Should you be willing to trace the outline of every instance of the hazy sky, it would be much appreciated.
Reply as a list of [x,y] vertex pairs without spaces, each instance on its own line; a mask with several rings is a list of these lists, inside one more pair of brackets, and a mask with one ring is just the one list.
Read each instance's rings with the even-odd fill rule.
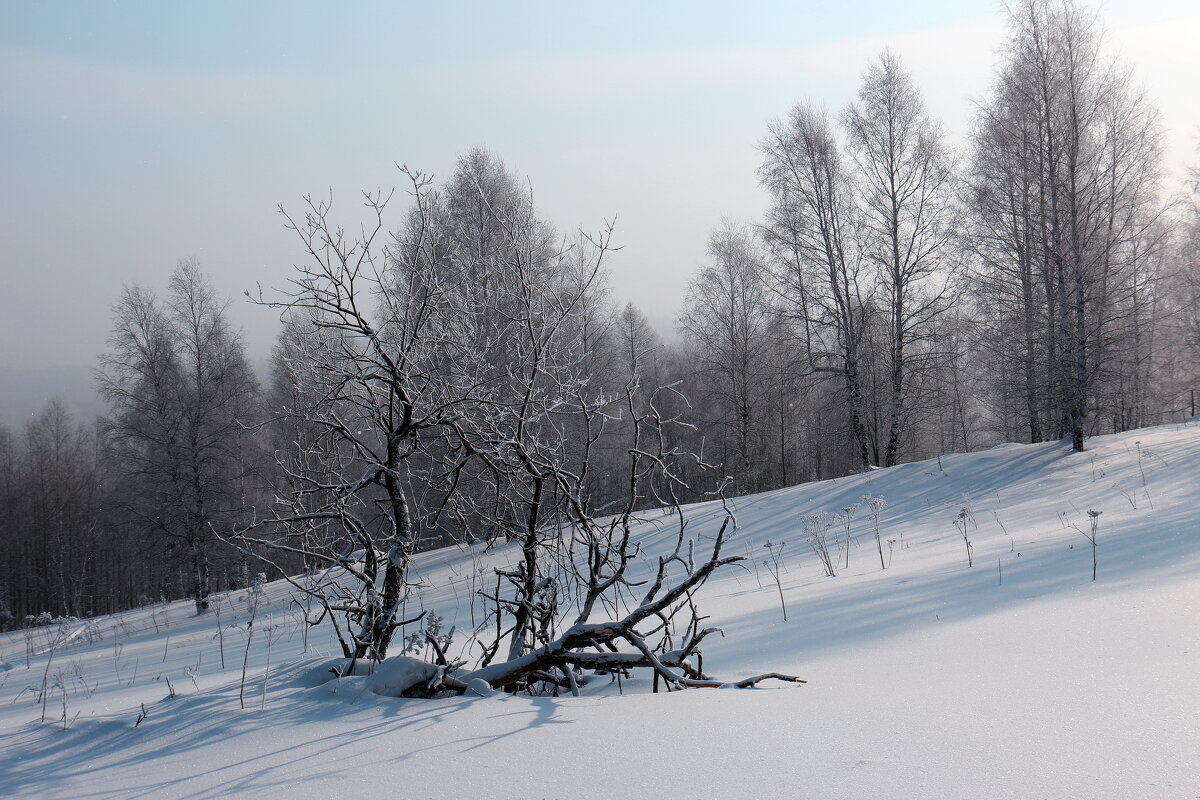
[[[611,262],[615,295],[642,304],[660,326],[670,325],[690,273],[703,261],[706,234],[725,217],[751,219],[765,204],[754,175],[765,124],[804,97],[839,107],[851,98],[867,60],[887,45],[901,54],[957,145],[988,84],[1004,29],[1000,3],[949,0],[745,3],[541,3],[117,2],[42,3],[0,0],[0,271],[6,298],[0,318],[0,368],[92,366],[109,331],[109,308],[126,281],[161,287],[178,258],[196,256],[223,292],[237,297],[233,314],[257,359],[268,351],[276,322],[271,311],[246,305],[240,293],[256,283],[280,286],[300,252],[281,224],[276,204],[297,208],[302,194],[332,191],[344,221],[357,220],[359,189],[397,184],[395,161],[447,176],[458,153],[485,145],[531,182],[538,207],[562,229],[595,228],[615,214],[620,251]],[[1101,8],[1111,42],[1134,66],[1165,114],[1173,178],[1193,159],[1200,114],[1200,3],[1114,0]]]

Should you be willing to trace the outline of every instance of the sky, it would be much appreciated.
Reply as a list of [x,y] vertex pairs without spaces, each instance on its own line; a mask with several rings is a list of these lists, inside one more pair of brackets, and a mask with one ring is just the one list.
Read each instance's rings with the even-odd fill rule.
[[[195,257],[233,303],[231,314],[256,360],[268,354],[277,322],[273,312],[245,302],[245,289],[281,287],[302,253],[277,208],[298,209],[305,194],[333,194],[336,217],[352,228],[361,215],[360,191],[401,185],[398,162],[448,177],[457,156],[473,146],[487,146],[530,184],[538,207],[563,231],[598,229],[615,217],[617,251],[610,261],[614,298],[635,301],[668,334],[691,274],[704,262],[706,237],[723,219],[752,220],[766,205],[754,173],[766,124],[805,98],[838,109],[852,98],[867,62],[886,46],[901,55],[954,144],[961,147],[975,104],[985,96],[1005,31],[1002,4],[945,0],[757,3],[535,2],[484,3],[318,2],[0,2],[0,269],[7,298],[0,320],[0,372],[89,370],[105,347],[113,303],[128,282],[161,288],[178,259]],[[1163,113],[1171,190],[1197,157],[1200,8],[1195,2],[1111,0],[1100,7],[1111,47],[1132,64]]]

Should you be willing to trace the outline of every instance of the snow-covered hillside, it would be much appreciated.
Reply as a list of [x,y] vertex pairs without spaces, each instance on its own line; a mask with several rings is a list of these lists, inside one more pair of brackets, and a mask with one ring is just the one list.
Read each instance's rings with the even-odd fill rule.
[[[728,548],[754,557],[719,573],[703,589],[700,609],[728,634],[705,641],[705,670],[729,679],[774,670],[799,674],[809,684],[651,694],[648,677],[618,685],[596,680],[577,698],[491,697],[409,700],[377,696],[359,679],[326,682],[329,658],[340,652],[324,627],[304,631],[286,583],[220,596],[216,611],[197,618],[189,602],[155,606],[92,621],[0,635],[0,795],[8,797],[480,797],[1197,798],[1200,787],[1200,424],[1186,423],[1091,439],[1088,453],[1072,454],[1065,443],[1003,447],[742,498],[733,502],[738,526]],[[416,563],[425,583],[424,604],[459,629],[471,627],[478,576],[510,555],[474,547],[421,554]],[[803,516],[853,506],[866,495],[882,497],[883,570],[866,509],[855,511],[848,569],[839,528],[828,532],[839,575],[830,578],[804,537]],[[638,531],[650,557],[670,546],[676,532],[652,513]],[[691,535],[713,536],[720,506],[690,507]],[[1093,583],[1089,509],[1098,516],[1098,579]],[[778,587],[765,564],[777,551],[785,617]],[[972,567],[956,519],[972,542]],[[258,601],[249,649],[247,616]]]

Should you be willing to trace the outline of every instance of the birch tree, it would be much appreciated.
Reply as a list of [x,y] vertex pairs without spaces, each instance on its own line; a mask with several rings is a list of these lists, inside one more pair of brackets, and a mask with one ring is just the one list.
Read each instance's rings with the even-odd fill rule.
[[151,291],[135,285],[126,288],[114,309],[115,323],[98,376],[101,392],[112,410],[103,425],[123,478],[138,488],[129,498],[129,508],[145,527],[168,542],[172,554],[189,565],[190,591],[198,613],[207,609],[212,583],[210,574],[219,534],[231,532],[249,505],[245,481],[250,467],[248,427],[255,423],[257,383],[247,361],[240,337],[227,320],[228,302],[221,300],[194,261],[184,261],[172,272],[166,301],[159,300]]
[[1070,435],[1074,450],[1083,450],[1085,435],[1095,428],[1099,386],[1123,359],[1122,369],[1139,369],[1139,338],[1146,329],[1153,260],[1162,245],[1154,231],[1161,212],[1158,199],[1159,124],[1157,114],[1125,69],[1104,54],[1098,20],[1071,0],[1027,0],[1011,11],[1009,46],[992,95],[981,111],[974,143],[973,193],[983,270],[980,282],[998,325],[1021,331],[1021,370],[1031,441],[1049,435]]
[[737,487],[744,492],[759,488],[758,475],[764,463],[763,419],[767,398],[761,389],[769,377],[769,354],[770,297],[765,280],[765,259],[751,229],[729,223],[710,236],[708,251],[711,264],[699,271],[692,281],[679,322],[681,331],[690,339],[689,348],[701,371],[697,396],[705,398],[707,427],[718,432],[726,470],[736,475]]
[[771,122],[767,137],[758,145],[763,157],[758,176],[773,200],[764,226],[779,269],[779,283],[786,310],[802,333],[803,346],[811,371],[839,376],[845,392],[849,426],[860,469],[871,464],[863,374],[863,351],[871,289],[864,273],[864,253],[856,234],[860,222],[851,180],[837,138],[825,112],[811,105],[798,103],[786,121]]
[[929,343],[934,321],[949,308],[947,289],[953,255],[955,213],[952,198],[951,164],[940,128],[928,115],[919,92],[896,55],[886,50],[865,72],[857,101],[849,105],[841,116],[860,189],[862,247],[866,258],[874,268],[879,298],[887,318],[888,430],[882,466],[896,465],[904,432],[905,406],[914,387],[913,373],[929,365],[929,351],[916,348]]

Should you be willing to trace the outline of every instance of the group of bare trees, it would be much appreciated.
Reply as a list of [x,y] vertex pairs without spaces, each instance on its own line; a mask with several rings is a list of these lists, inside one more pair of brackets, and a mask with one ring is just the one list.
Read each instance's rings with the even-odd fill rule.
[[1022,403],[1030,441],[1070,435],[1076,449],[1083,448],[1083,437],[1105,420],[1122,429],[1145,421],[1162,261],[1167,231],[1160,189],[1161,136],[1157,113],[1128,70],[1103,54],[1096,21],[1078,5],[1030,2],[1014,12],[1006,62],[981,113],[974,140],[970,198],[977,209],[978,305],[991,333],[985,340],[1005,347],[993,350],[1012,399]]
[[[1010,11],[1010,33],[993,86],[977,112],[967,152],[956,158],[899,59],[887,51],[866,69],[856,98],[835,117],[812,103],[799,103],[786,119],[771,123],[761,146],[760,179],[772,202],[758,225],[726,226],[713,235],[709,265],[696,273],[680,325],[688,335],[687,357],[709,378],[694,389],[693,400],[708,411],[704,429],[739,468],[746,488],[776,485],[790,462],[808,464],[798,477],[820,477],[1007,440],[1041,441],[1069,436],[1075,450],[1083,449],[1085,436],[1175,418],[1190,402],[1196,371],[1189,321],[1195,320],[1195,206],[1175,207],[1162,189],[1162,137],[1157,113],[1128,68],[1105,52],[1097,18],[1072,0],[1025,0]],[[819,435],[841,448],[834,458],[814,459],[812,440]],[[777,392],[794,406],[768,401]]]
[[858,97],[835,119],[814,104],[799,103],[785,120],[772,122],[761,146],[760,181],[772,199],[766,218],[758,225],[726,225],[710,239],[710,264],[695,276],[680,323],[689,343],[684,353],[706,378],[694,390],[710,413],[705,421],[731,470],[735,465],[743,488],[752,489],[861,469],[873,464],[889,466],[914,453],[912,417],[933,401],[931,374],[944,362],[944,336],[952,286],[962,259],[957,248],[960,213],[948,147],[898,58],[887,52],[866,71]]
[[514,607],[514,647],[536,628],[544,576],[536,557],[568,497],[580,502],[586,458],[574,472],[565,427],[575,414],[587,414],[597,401],[580,373],[579,312],[598,274],[606,244],[562,246],[499,161],[482,150],[465,155],[447,187],[435,189],[425,175],[408,173],[411,204],[398,231],[386,231],[390,197],[367,197],[371,222],[361,234],[349,236],[331,220],[331,203],[310,200],[303,218],[287,218],[308,256],[284,296],[261,301],[283,311],[285,326],[276,357],[277,427],[294,439],[279,449],[275,504],[240,536],[240,542],[302,556],[309,565],[338,569],[338,578],[306,588],[323,613],[345,620],[337,629],[347,656],[379,658],[387,650],[409,590],[407,571],[410,554],[434,541],[496,536],[521,541],[524,557],[511,577],[521,598]]
[[[310,198],[300,214],[284,214],[303,255],[287,288],[255,298],[283,322],[262,388],[219,298],[194,261],[178,265],[162,298],[146,287],[127,287],[114,307],[114,328],[97,377],[111,412],[94,426],[78,425],[55,403],[16,434],[0,428],[0,625],[21,625],[28,614],[98,614],[157,597],[191,597],[201,613],[211,592],[246,584],[264,561],[294,582],[311,622],[333,623],[345,655],[354,661],[384,658],[399,631],[425,631],[435,662],[414,692],[460,691],[476,679],[494,687],[577,690],[585,669],[650,668],[671,687],[715,685],[694,659],[704,635],[693,591],[733,557],[721,554],[722,530],[707,559],[689,549],[682,514],[676,548],[634,594],[632,532],[638,510],[760,490],[1016,439],[1039,441],[1068,436],[1078,450],[1086,435],[1179,417],[1200,377],[1200,185],[1186,202],[1171,204],[1162,192],[1157,114],[1128,72],[1104,53],[1096,21],[1070,0],[1026,0],[1011,11],[1010,36],[990,94],[981,102],[966,153],[954,153],[897,56],[886,52],[866,68],[858,94],[837,115],[805,102],[767,128],[758,176],[771,203],[758,224],[726,223],[710,236],[707,262],[694,277],[678,322],[679,344],[657,334],[637,306],[615,304],[605,283],[610,231],[562,235],[538,213],[531,190],[485,149],[467,152],[444,182],[406,169],[401,192],[366,195],[362,208]],[[412,554],[448,542],[512,543],[513,558],[476,587],[487,612],[468,636],[472,665],[454,662],[435,627],[424,629]]]
[[[309,199],[303,217],[286,216],[306,255],[286,291],[259,301],[280,310],[285,324],[275,359],[276,466],[270,493],[276,499],[230,540],[269,559],[299,556],[312,571],[289,578],[304,600],[310,624],[331,623],[352,671],[359,661],[382,661],[400,629],[433,653],[403,692],[422,695],[478,687],[538,692],[577,691],[590,669],[612,673],[647,667],[671,688],[716,686],[695,659],[704,636],[693,593],[715,569],[741,558],[720,553],[729,520],[716,532],[709,559],[697,562],[681,515],[675,553],[659,561],[656,576],[629,574],[639,546],[631,539],[636,511],[701,497],[687,477],[709,466],[682,445],[687,404],[674,387],[658,383],[657,342],[644,318],[631,305],[617,313],[602,286],[610,231],[562,237],[538,215],[532,199],[495,156],[477,149],[462,157],[454,174],[442,185],[407,169],[407,208],[396,214],[392,195],[366,195],[368,223],[349,234],[335,222],[332,202]],[[411,560],[414,551],[446,541],[511,545],[511,560],[485,575],[477,592],[487,611],[464,635],[469,654],[452,661],[441,631],[424,625]]]
[[189,570],[188,592],[200,612],[206,609],[212,588],[210,570],[215,538],[222,530],[231,531],[246,514],[252,502],[251,475],[256,462],[250,428],[257,420],[257,383],[238,336],[225,318],[227,302],[220,300],[194,261],[181,262],[171,276],[168,296],[164,302],[144,287],[128,286],[114,308],[115,325],[97,377],[112,414],[101,421],[101,430],[123,489],[119,496],[128,514],[166,546]]
[[165,299],[144,287],[128,286],[114,307],[114,328],[97,377],[112,413],[91,424],[76,423],[62,404],[54,400],[17,435],[0,427],[0,560],[0,625],[21,625],[49,617],[107,613],[159,598],[192,597],[198,610],[206,610],[210,592],[247,583],[250,565],[238,552],[219,546],[218,538],[245,523],[258,499],[262,441],[252,430],[262,417],[256,380],[240,340],[226,317],[227,301],[221,300],[195,262],[185,261],[173,271]]
[[115,611],[133,605],[158,574],[138,568],[143,564],[137,545],[120,537],[121,517],[110,508],[113,489],[105,473],[105,460],[93,426],[78,424],[60,402],[54,400],[16,434],[0,426],[0,544],[0,630],[26,624],[26,616],[36,617],[45,611],[54,616],[84,616]]

